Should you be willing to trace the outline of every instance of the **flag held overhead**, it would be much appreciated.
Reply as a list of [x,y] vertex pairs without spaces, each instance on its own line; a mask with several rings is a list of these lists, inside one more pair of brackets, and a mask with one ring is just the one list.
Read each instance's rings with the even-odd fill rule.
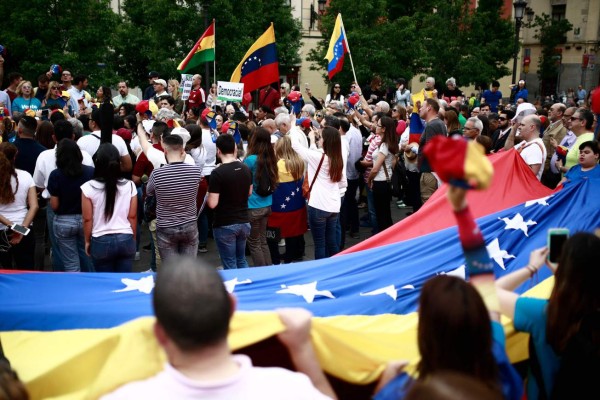
[[203,63],[213,61],[215,60],[215,22],[214,20],[197,42],[185,58],[179,65],[177,68],[179,72],[185,73],[190,71]]
[[273,23],[270,26],[248,50],[234,71],[229,82],[239,82],[244,83],[244,93],[248,93],[279,80],[278,60]]

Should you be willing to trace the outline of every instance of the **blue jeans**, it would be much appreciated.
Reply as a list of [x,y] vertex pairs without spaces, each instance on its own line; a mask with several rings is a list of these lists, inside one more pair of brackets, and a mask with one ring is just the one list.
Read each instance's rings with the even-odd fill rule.
[[131,272],[133,261],[135,254],[135,240],[132,234],[108,234],[101,236],[91,238],[91,256],[96,272]]
[[51,265],[53,271],[61,271],[61,272],[65,270],[64,265],[62,260],[61,251],[58,245],[56,237],[54,233],[54,223],[55,213],[48,203],[48,205],[46,208],[46,216],[48,232],[49,237],[51,245]]
[[338,217],[338,213],[323,211],[308,205],[308,220],[313,238],[315,250],[315,259],[320,259],[332,256],[338,252],[339,248],[337,240],[336,229]]
[[213,227],[213,234],[223,265],[224,269],[248,268],[248,264],[245,255],[246,240],[250,233],[250,223],[244,223],[242,224],[236,224],[218,227]]
[[165,261],[169,258],[175,255],[183,255],[192,257],[196,257],[198,248],[198,229],[196,219],[194,221],[171,227],[157,227],[156,230],[158,248],[161,260]]
[[61,254],[65,272],[93,272],[93,266],[90,259],[85,253],[85,242],[84,238],[82,218],[81,214],[73,214],[69,215],[56,215],[54,219],[53,230],[54,228],[54,235],[61,248]]

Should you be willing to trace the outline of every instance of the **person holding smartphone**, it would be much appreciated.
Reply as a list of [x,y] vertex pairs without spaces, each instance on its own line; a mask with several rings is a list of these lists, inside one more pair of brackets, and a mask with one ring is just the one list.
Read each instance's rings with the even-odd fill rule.
[[35,185],[31,176],[28,172],[15,168],[14,161],[18,150],[12,143],[0,143],[0,266],[5,269],[26,269],[31,270],[35,269],[34,261],[35,249],[35,238],[29,234],[28,229],[38,209],[37,195]]

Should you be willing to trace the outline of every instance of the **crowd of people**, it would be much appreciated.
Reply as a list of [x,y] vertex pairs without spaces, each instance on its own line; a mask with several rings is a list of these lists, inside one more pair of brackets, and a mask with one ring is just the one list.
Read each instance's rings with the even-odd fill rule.
[[[307,86],[303,95],[298,86],[262,87],[255,106],[246,98],[238,104],[219,101],[214,83],[206,94],[201,75],[193,75],[190,97],[183,100],[178,80],[163,80],[157,72],[148,73],[149,85],[140,99],[130,93],[127,81],[118,82],[116,97],[109,86],[100,86],[93,97],[87,90],[88,77],[63,71],[57,77],[52,71],[38,76],[37,87],[17,73],[8,74],[9,86],[0,96],[2,139],[0,146],[0,263],[4,269],[41,270],[48,250],[52,271],[85,272],[131,272],[134,260],[139,259],[142,228],[150,231],[151,270],[159,272],[153,301],[159,322],[156,334],[171,359],[189,361],[189,367],[213,368],[201,354],[211,354],[222,362],[219,377],[231,376],[232,366],[243,365],[246,380],[276,378],[315,398],[335,395],[309,361],[306,371],[320,392],[304,381],[276,373],[260,376],[247,359],[229,358],[225,340],[232,309],[229,298],[209,282],[219,277],[208,268],[198,269],[194,260],[207,252],[208,239],[214,239],[223,269],[248,268],[247,248],[254,267],[299,261],[305,256],[305,236],[309,230],[314,242],[314,259],[331,257],[345,247],[345,236],[357,237],[360,225],[368,225],[374,235],[393,225],[391,207],[411,207],[416,212],[443,183],[422,150],[437,137],[462,136],[465,140],[478,142],[483,154],[489,154],[516,149],[536,179],[551,188],[585,178],[600,177],[597,118],[587,98],[575,104],[552,103],[530,104],[524,80],[510,88],[512,94],[507,102],[495,81],[478,97],[466,97],[451,77],[443,89],[436,88],[434,77],[427,77],[424,89],[411,94],[404,79],[395,80],[395,90],[385,90],[379,76],[363,87],[354,81],[346,90],[335,81],[325,100],[315,98]],[[595,272],[583,266],[573,252],[593,253],[599,248],[595,236],[581,233],[568,241],[559,265],[550,265],[558,280],[550,301],[531,302],[511,292],[544,264],[547,250],[536,251],[527,267],[497,281],[499,308],[486,308],[477,291],[463,281],[447,276],[434,278],[423,287],[419,312],[420,376],[416,382],[401,381],[402,388],[415,388],[448,369],[476,378],[489,390],[505,398],[518,399],[523,388],[507,360],[497,322],[499,312],[515,320],[515,328],[535,335],[535,346],[542,363],[541,373],[527,381],[528,398],[540,398],[540,392],[550,393],[566,345],[584,319],[600,306],[585,284]],[[483,240],[463,232],[475,232],[462,189],[453,186],[449,192],[465,251]],[[173,314],[187,322],[192,310],[168,308],[175,296],[185,301],[219,301],[224,307],[215,314],[201,316],[190,331]],[[141,387],[134,386],[117,393],[127,398],[129,390],[158,394],[164,385],[183,384],[178,372],[172,369]],[[403,365],[394,364],[380,383],[378,398],[397,398],[398,377]],[[456,357],[442,354],[454,339],[478,347],[476,359],[468,359],[457,349]],[[443,308],[459,298],[472,306],[455,316]],[[468,337],[463,331],[449,333],[456,320],[473,325]],[[570,297],[571,313],[564,316],[561,302],[574,293],[581,295],[580,303]],[[204,319],[221,320],[214,331],[202,331]],[[434,346],[423,332],[440,332],[439,343]],[[208,282],[206,286],[184,288],[195,278]],[[174,264],[186,271],[184,275],[171,275]],[[366,219],[359,218],[359,208],[367,208]],[[285,242],[285,254],[280,253],[279,241]],[[30,229],[26,234],[18,226]]]

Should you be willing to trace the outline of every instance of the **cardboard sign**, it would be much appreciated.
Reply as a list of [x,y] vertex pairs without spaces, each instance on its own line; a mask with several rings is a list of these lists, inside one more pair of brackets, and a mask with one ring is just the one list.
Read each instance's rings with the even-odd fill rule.
[[193,75],[191,74],[182,74],[181,84],[180,85],[182,88],[182,94],[181,99],[184,101],[188,100],[189,98],[190,93],[192,89],[192,79]]
[[217,99],[222,101],[241,102],[243,98],[244,90],[244,83],[230,82],[218,81],[217,90]]

